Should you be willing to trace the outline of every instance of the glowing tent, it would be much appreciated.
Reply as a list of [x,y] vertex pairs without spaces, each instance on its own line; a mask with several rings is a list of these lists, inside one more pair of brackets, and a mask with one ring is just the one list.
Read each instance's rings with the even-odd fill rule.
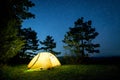
[[56,58],[52,53],[46,52],[42,52],[40,53],[39,53],[29,62],[28,67],[30,69],[36,69],[40,70],[54,68],[52,67],[60,66],[61,65],[58,59],[57,60],[57,56]]

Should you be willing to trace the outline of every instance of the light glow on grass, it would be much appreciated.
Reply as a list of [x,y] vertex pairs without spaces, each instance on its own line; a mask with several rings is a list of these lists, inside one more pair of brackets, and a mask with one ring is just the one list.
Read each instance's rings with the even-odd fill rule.
[[39,69],[29,69],[24,71],[25,73],[28,72],[38,71],[42,71]]
[[54,69],[52,68],[46,69],[42,68],[44,69],[36,68],[38,69],[28,69],[23,72],[28,72],[39,71],[47,70]]

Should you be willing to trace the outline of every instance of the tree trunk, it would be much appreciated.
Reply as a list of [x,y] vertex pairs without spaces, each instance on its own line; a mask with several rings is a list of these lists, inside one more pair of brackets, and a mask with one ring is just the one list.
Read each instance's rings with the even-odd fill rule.
[[82,56],[81,57],[83,58],[85,54],[84,51],[84,41],[82,39]]

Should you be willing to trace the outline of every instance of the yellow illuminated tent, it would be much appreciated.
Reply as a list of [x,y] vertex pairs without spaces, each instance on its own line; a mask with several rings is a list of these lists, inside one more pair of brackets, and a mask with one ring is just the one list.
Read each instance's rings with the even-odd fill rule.
[[54,67],[59,66],[61,65],[58,59],[57,60],[57,56],[56,58],[52,53],[46,52],[42,52],[40,53],[39,53],[29,62],[28,67],[30,69],[36,69],[40,70],[49,69]]

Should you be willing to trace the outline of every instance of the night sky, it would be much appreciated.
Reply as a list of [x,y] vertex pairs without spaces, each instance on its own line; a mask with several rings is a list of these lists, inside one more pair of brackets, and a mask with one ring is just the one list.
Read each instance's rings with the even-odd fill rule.
[[24,21],[23,25],[23,29],[25,27],[30,27],[37,32],[38,39],[43,40],[41,41],[45,40],[46,36],[48,35],[53,36],[54,39],[57,44],[57,46],[55,50],[58,51],[62,52],[62,55],[64,52],[62,40],[64,39],[64,36],[69,29],[69,27],[74,27],[74,22],[79,18],[84,17],[84,19],[85,21],[92,20],[92,27],[96,28],[96,31],[100,34],[95,38],[94,42],[97,43],[98,43],[102,46],[98,49],[100,49],[100,53],[99,54],[95,54],[92,56],[120,56],[120,0],[32,0],[33,3],[35,3],[35,6],[30,9],[30,13],[31,11],[36,17],[35,19],[31,19]]

